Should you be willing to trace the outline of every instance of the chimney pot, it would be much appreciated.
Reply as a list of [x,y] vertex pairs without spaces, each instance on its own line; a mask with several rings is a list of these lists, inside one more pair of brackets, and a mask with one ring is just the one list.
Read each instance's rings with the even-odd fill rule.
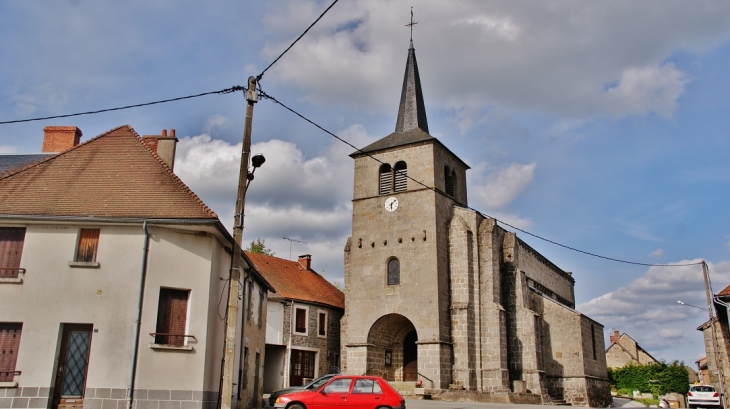
[[78,127],[74,126],[46,126],[44,129],[44,138],[42,148],[42,153],[59,153],[71,149],[79,144],[82,133]]
[[300,255],[298,260],[301,265],[308,271],[311,271],[311,255],[307,254],[303,255]]
[[168,137],[167,129],[163,129],[160,135],[144,135],[141,142],[158,155],[170,168],[172,170],[174,166],[175,155],[177,139],[175,136],[175,129],[170,129],[170,136]]

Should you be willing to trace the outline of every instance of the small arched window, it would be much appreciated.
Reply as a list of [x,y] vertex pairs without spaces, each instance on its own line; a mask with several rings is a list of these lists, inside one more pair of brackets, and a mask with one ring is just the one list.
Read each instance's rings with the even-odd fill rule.
[[455,190],[455,172],[451,171],[448,166],[445,166],[444,170],[445,190],[446,194],[453,197]]
[[400,285],[400,264],[398,258],[392,258],[388,261],[387,268],[387,285]]
[[379,175],[379,191],[381,195],[384,195],[390,193],[392,189],[393,178],[392,167],[388,164],[384,164],[380,166]]
[[395,175],[394,192],[401,192],[407,190],[407,164],[402,161],[396,163],[395,168]]

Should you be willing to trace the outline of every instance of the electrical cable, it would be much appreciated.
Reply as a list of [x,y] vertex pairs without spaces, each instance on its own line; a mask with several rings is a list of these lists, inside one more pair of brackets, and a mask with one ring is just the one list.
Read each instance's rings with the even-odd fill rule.
[[120,110],[153,105],[158,104],[182,100],[200,97],[203,96],[215,94],[226,94],[238,91],[246,91],[246,88],[241,86],[236,86],[218,91],[213,91],[192,95],[156,101],[125,106],[78,113],[25,119],[20,120],[0,121],[0,125],[38,121],[52,119],[63,118],[101,113]]
[[332,4],[326,9],[324,11],[301,35],[297,38],[271,63],[256,77],[257,83],[261,80],[265,72],[275,64],[281,58],[305,35],[339,0],[334,0]]
[[[510,224],[504,221],[468,206],[464,207],[477,213],[484,217],[492,219],[499,223],[538,239],[566,249],[590,256],[610,261],[634,265],[653,267],[679,267],[699,265],[703,262],[676,264],[655,264],[636,262],[609,257],[578,249],[546,238]],[[331,132],[283,103],[272,96],[265,93],[259,88],[259,94],[261,98],[270,100],[284,108],[322,131],[354,149],[359,153],[365,155],[379,163],[384,165],[384,162]],[[428,189],[440,194],[443,194],[434,187],[426,185],[422,182],[406,174],[406,178]]]

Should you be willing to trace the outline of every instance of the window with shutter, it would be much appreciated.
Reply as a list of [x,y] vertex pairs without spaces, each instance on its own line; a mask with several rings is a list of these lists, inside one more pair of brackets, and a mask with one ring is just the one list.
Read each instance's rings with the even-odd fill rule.
[[20,271],[20,264],[26,229],[24,227],[20,228],[12,227],[0,227],[0,278],[17,278]]
[[295,308],[295,332],[297,333],[306,334],[307,330],[307,324],[306,326],[307,316],[307,310],[303,308]]
[[394,169],[395,171],[394,192],[401,192],[407,190],[407,164],[402,161],[397,163],[396,164]]
[[0,382],[12,382],[15,374],[15,369],[21,337],[22,323],[0,323]]
[[387,164],[383,164],[380,168],[379,173],[379,191],[380,195],[384,195],[389,194],[392,190],[393,177],[391,165]]
[[97,253],[100,234],[100,229],[80,229],[77,249],[75,259],[76,262],[95,262]]
[[181,346],[185,345],[185,334],[186,326],[187,306],[189,295],[189,290],[182,290],[165,288],[161,288],[160,293],[155,343],[158,344]]

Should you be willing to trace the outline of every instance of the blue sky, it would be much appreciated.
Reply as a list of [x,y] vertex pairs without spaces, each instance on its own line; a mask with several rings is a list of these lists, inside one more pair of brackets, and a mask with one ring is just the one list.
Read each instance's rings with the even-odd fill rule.
[[[469,205],[540,236],[593,253],[648,264],[708,261],[715,292],[730,284],[730,213],[726,210],[730,187],[728,96],[730,92],[730,3],[723,1],[500,2],[428,0],[416,3],[414,38],[431,133],[473,167],[468,173]],[[245,84],[248,76],[258,74],[327,7],[330,1],[276,0],[261,2],[127,1],[8,1],[0,2],[0,121],[73,113],[190,95]],[[393,132],[407,49],[410,3],[400,0],[340,1],[311,32],[263,76],[263,90],[359,147]],[[248,241],[260,237],[282,257],[289,258],[289,244],[282,236],[307,242],[293,244],[292,255],[312,253],[314,268],[333,281],[342,281],[342,250],[349,233],[352,190],[352,150],[267,100],[255,106],[252,150],[268,157],[249,190],[244,237]],[[701,267],[650,267],[616,263],[587,256],[517,233],[524,240],[575,277],[577,309],[604,324],[606,336],[614,329],[627,333],[659,359],[693,362],[704,354],[701,333],[694,329],[707,319],[703,311],[678,305],[677,300],[700,306],[705,304]],[[118,125],[131,124],[141,135],[175,127],[180,140],[175,172],[216,211],[225,223],[231,226],[245,105],[241,92],[90,116],[0,126],[0,153],[40,152],[44,125],[79,125],[86,140]]]

